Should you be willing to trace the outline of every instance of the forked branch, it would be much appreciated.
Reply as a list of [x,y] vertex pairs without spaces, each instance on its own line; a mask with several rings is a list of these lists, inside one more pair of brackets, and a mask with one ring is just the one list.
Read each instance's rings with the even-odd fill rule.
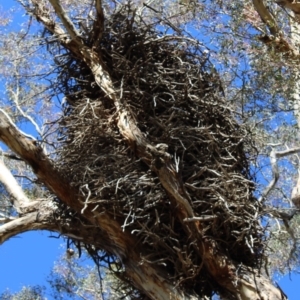
[[77,30],[75,26],[69,17],[67,13],[62,6],[59,0],[49,0],[49,1],[53,7],[58,17],[59,17],[67,31],[71,38],[76,41],[79,42],[81,41],[80,34]]
[[273,148],[271,151],[270,156],[270,160],[273,178],[263,192],[258,200],[261,201],[265,200],[266,198],[273,189],[278,181],[279,177],[279,171],[277,161],[280,158],[300,152],[300,148],[296,146],[296,148],[289,149],[281,151],[276,152]]
[[49,224],[43,222],[37,221],[38,219],[38,212],[33,212],[24,216],[11,221],[5,224],[0,226],[0,244],[4,243],[5,241],[14,236],[18,234],[32,230],[44,229],[48,229],[51,230]]

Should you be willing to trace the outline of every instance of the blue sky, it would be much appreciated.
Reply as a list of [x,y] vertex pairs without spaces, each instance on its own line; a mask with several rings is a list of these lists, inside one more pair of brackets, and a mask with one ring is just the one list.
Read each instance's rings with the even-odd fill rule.
[[300,298],[300,275],[294,273],[289,276],[289,274],[285,276],[280,280],[278,282],[279,285],[284,292],[288,297],[289,300],[299,300]]
[[23,286],[34,285],[44,285],[46,277],[48,276],[53,266],[55,259],[56,261],[64,250],[63,239],[50,238],[51,233],[44,231],[36,231],[34,232],[28,232],[12,238],[0,246],[0,294],[8,288],[8,289],[13,292],[19,291]]
[[[37,232],[29,232],[10,239],[10,240],[0,246],[0,293],[8,288],[14,292],[20,290],[25,285],[42,285],[47,284],[45,280],[52,268],[55,260],[59,258],[60,254],[64,251],[63,241],[62,239],[50,238],[51,233],[44,231],[39,231]],[[300,300],[300,276],[292,273],[291,276],[287,275],[277,282],[288,296],[290,300]],[[27,21],[27,16],[23,16],[19,13],[15,16],[13,28],[17,28],[23,22]],[[0,0],[0,5],[5,10],[17,4],[14,0]]]

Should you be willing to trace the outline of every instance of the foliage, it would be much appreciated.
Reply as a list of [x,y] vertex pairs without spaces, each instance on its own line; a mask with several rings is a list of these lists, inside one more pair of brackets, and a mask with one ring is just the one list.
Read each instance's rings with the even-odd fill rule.
[[51,273],[47,276],[48,288],[40,286],[24,287],[18,292],[14,293],[6,291],[0,295],[0,299],[7,300],[46,300],[48,295],[53,299],[88,299],[92,300],[113,299],[130,299],[125,297],[127,293],[126,288],[122,282],[117,278],[113,274],[107,267],[102,266],[98,269],[96,265],[91,262],[87,253],[85,251],[79,258],[72,248],[69,248],[55,263]]
[[[128,240],[133,239],[141,263],[154,266],[159,274],[166,274],[175,286],[201,297],[210,297],[216,292],[229,298],[235,288],[234,274],[241,272],[259,272],[267,257],[275,264],[271,268],[284,272],[299,265],[298,222],[297,210],[293,208],[290,194],[297,176],[298,158],[290,148],[297,146],[299,125],[298,115],[299,99],[297,56],[292,48],[291,22],[279,5],[272,3],[266,8],[275,22],[266,21],[253,1],[236,2],[228,1],[165,1],[131,1],[94,1],[101,4],[101,10],[90,1],[61,1],[64,13],[59,14],[56,6],[59,1],[19,1],[28,13],[42,24],[38,33],[29,26],[27,32],[3,34],[1,63],[6,92],[1,107],[15,125],[28,124],[34,127],[42,149],[66,187],[76,191],[76,196],[68,202],[40,175],[36,163],[32,165],[38,179],[20,162],[6,164],[26,180],[21,182],[29,198],[45,198],[52,203],[44,205],[40,212],[51,206],[56,209],[49,221],[59,224],[60,231],[73,239],[79,250],[84,247],[99,266],[103,262],[128,285],[118,290],[135,297],[144,296],[128,286],[136,284],[126,270],[126,258],[116,254],[119,236],[112,243],[97,219],[104,215],[118,225]],[[68,259],[56,269],[51,283],[56,289],[56,299],[62,293],[88,297],[90,289],[101,300],[100,286],[94,269],[89,271]],[[4,209],[10,201],[7,194],[3,201],[3,211],[6,216],[15,213]],[[224,273],[216,264],[224,258],[229,269]],[[103,242],[97,242],[91,232],[100,232]],[[17,45],[14,56],[10,57],[11,44]],[[232,281],[231,289],[223,281],[226,276]],[[286,152],[292,157],[278,162]],[[270,184],[257,185],[264,177]],[[104,294],[112,291],[103,283]],[[271,155],[271,166],[265,170],[263,165],[268,164]],[[54,105],[59,105],[62,111],[58,112]],[[104,275],[111,281],[111,273]]]
[[56,263],[51,273],[48,277],[48,282],[51,287],[51,294],[54,299],[64,299],[68,298],[75,299],[92,299],[96,300],[109,299],[126,299],[126,290],[122,288],[123,284],[119,281],[107,267],[101,266],[97,266],[90,261],[88,254],[84,252],[81,257],[77,258],[73,249],[69,248],[66,254],[61,257]]
[[14,293],[14,294],[8,291],[5,292],[0,295],[0,298],[4,300],[30,300],[34,299],[39,300],[45,300],[48,298],[44,297],[44,293],[43,290],[45,289],[39,286],[34,286],[32,287],[23,287],[20,292]]

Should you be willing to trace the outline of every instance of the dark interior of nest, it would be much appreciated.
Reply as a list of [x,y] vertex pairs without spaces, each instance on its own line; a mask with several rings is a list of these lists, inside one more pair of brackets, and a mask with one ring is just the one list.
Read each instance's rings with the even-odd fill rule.
[[[164,35],[152,26],[135,20],[132,14],[121,10],[106,20],[104,33],[97,49],[106,65],[124,106],[134,117],[139,128],[151,145],[165,144],[177,165],[185,187],[192,200],[192,206],[196,216],[209,216],[202,223],[204,238],[215,240],[222,251],[229,253],[232,259],[250,266],[257,266],[263,254],[264,243],[262,230],[257,219],[260,208],[252,194],[254,187],[247,158],[252,146],[246,127],[237,121],[228,100],[224,99],[219,78],[199,43],[184,34],[172,33]],[[59,89],[67,98],[61,123],[59,154],[63,163],[59,166],[84,196],[91,192],[90,200],[99,205],[99,210],[105,210],[121,220],[125,229],[138,237],[145,250],[144,259],[161,265],[174,280],[189,289],[204,293],[211,289],[200,260],[192,245],[193,241],[186,234],[176,217],[167,195],[158,178],[140,158],[128,146],[120,134],[116,123],[117,115],[114,104],[95,83],[92,73],[85,64],[70,53],[53,44],[50,51],[65,52],[55,60],[60,67]],[[92,36],[86,36],[87,45],[94,43]]]

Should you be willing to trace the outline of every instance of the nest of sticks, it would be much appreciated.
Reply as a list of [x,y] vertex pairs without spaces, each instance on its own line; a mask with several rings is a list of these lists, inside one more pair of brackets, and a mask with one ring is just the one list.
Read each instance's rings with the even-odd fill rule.
[[[124,104],[131,113],[150,144],[163,148],[172,156],[179,171],[185,187],[192,200],[192,205],[195,215],[202,218],[203,235],[216,241],[219,247],[232,259],[248,266],[258,267],[263,254],[264,245],[263,232],[258,220],[262,208],[252,194],[254,187],[249,166],[249,157],[252,147],[250,136],[246,128],[238,122],[229,103],[223,96],[220,81],[209,60],[207,53],[198,42],[176,30],[170,34],[163,34],[150,25],[138,20],[133,11],[125,7],[107,18],[102,39],[97,48],[103,59]],[[119,132],[117,125],[117,113],[113,103],[96,84],[91,72],[84,62],[79,60],[66,50],[60,49],[58,45],[52,44],[50,51],[63,53],[55,59],[60,68],[59,87],[66,97],[63,117],[60,123],[60,133],[61,143],[59,149],[60,167],[70,180],[89,201],[96,204],[99,211],[106,211],[122,221],[124,229],[139,237],[140,242],[145,250],[142,259],[163,266],[175,282],[185,288],[201,294],[210,294],[215,288],[202,267],[202,262],[192,246],[193,241],[186,234],[176,217],[167,195],[158,178],[142,160],[136,156]],[[86,35],[86,44],[93,44],[95,33]]]

